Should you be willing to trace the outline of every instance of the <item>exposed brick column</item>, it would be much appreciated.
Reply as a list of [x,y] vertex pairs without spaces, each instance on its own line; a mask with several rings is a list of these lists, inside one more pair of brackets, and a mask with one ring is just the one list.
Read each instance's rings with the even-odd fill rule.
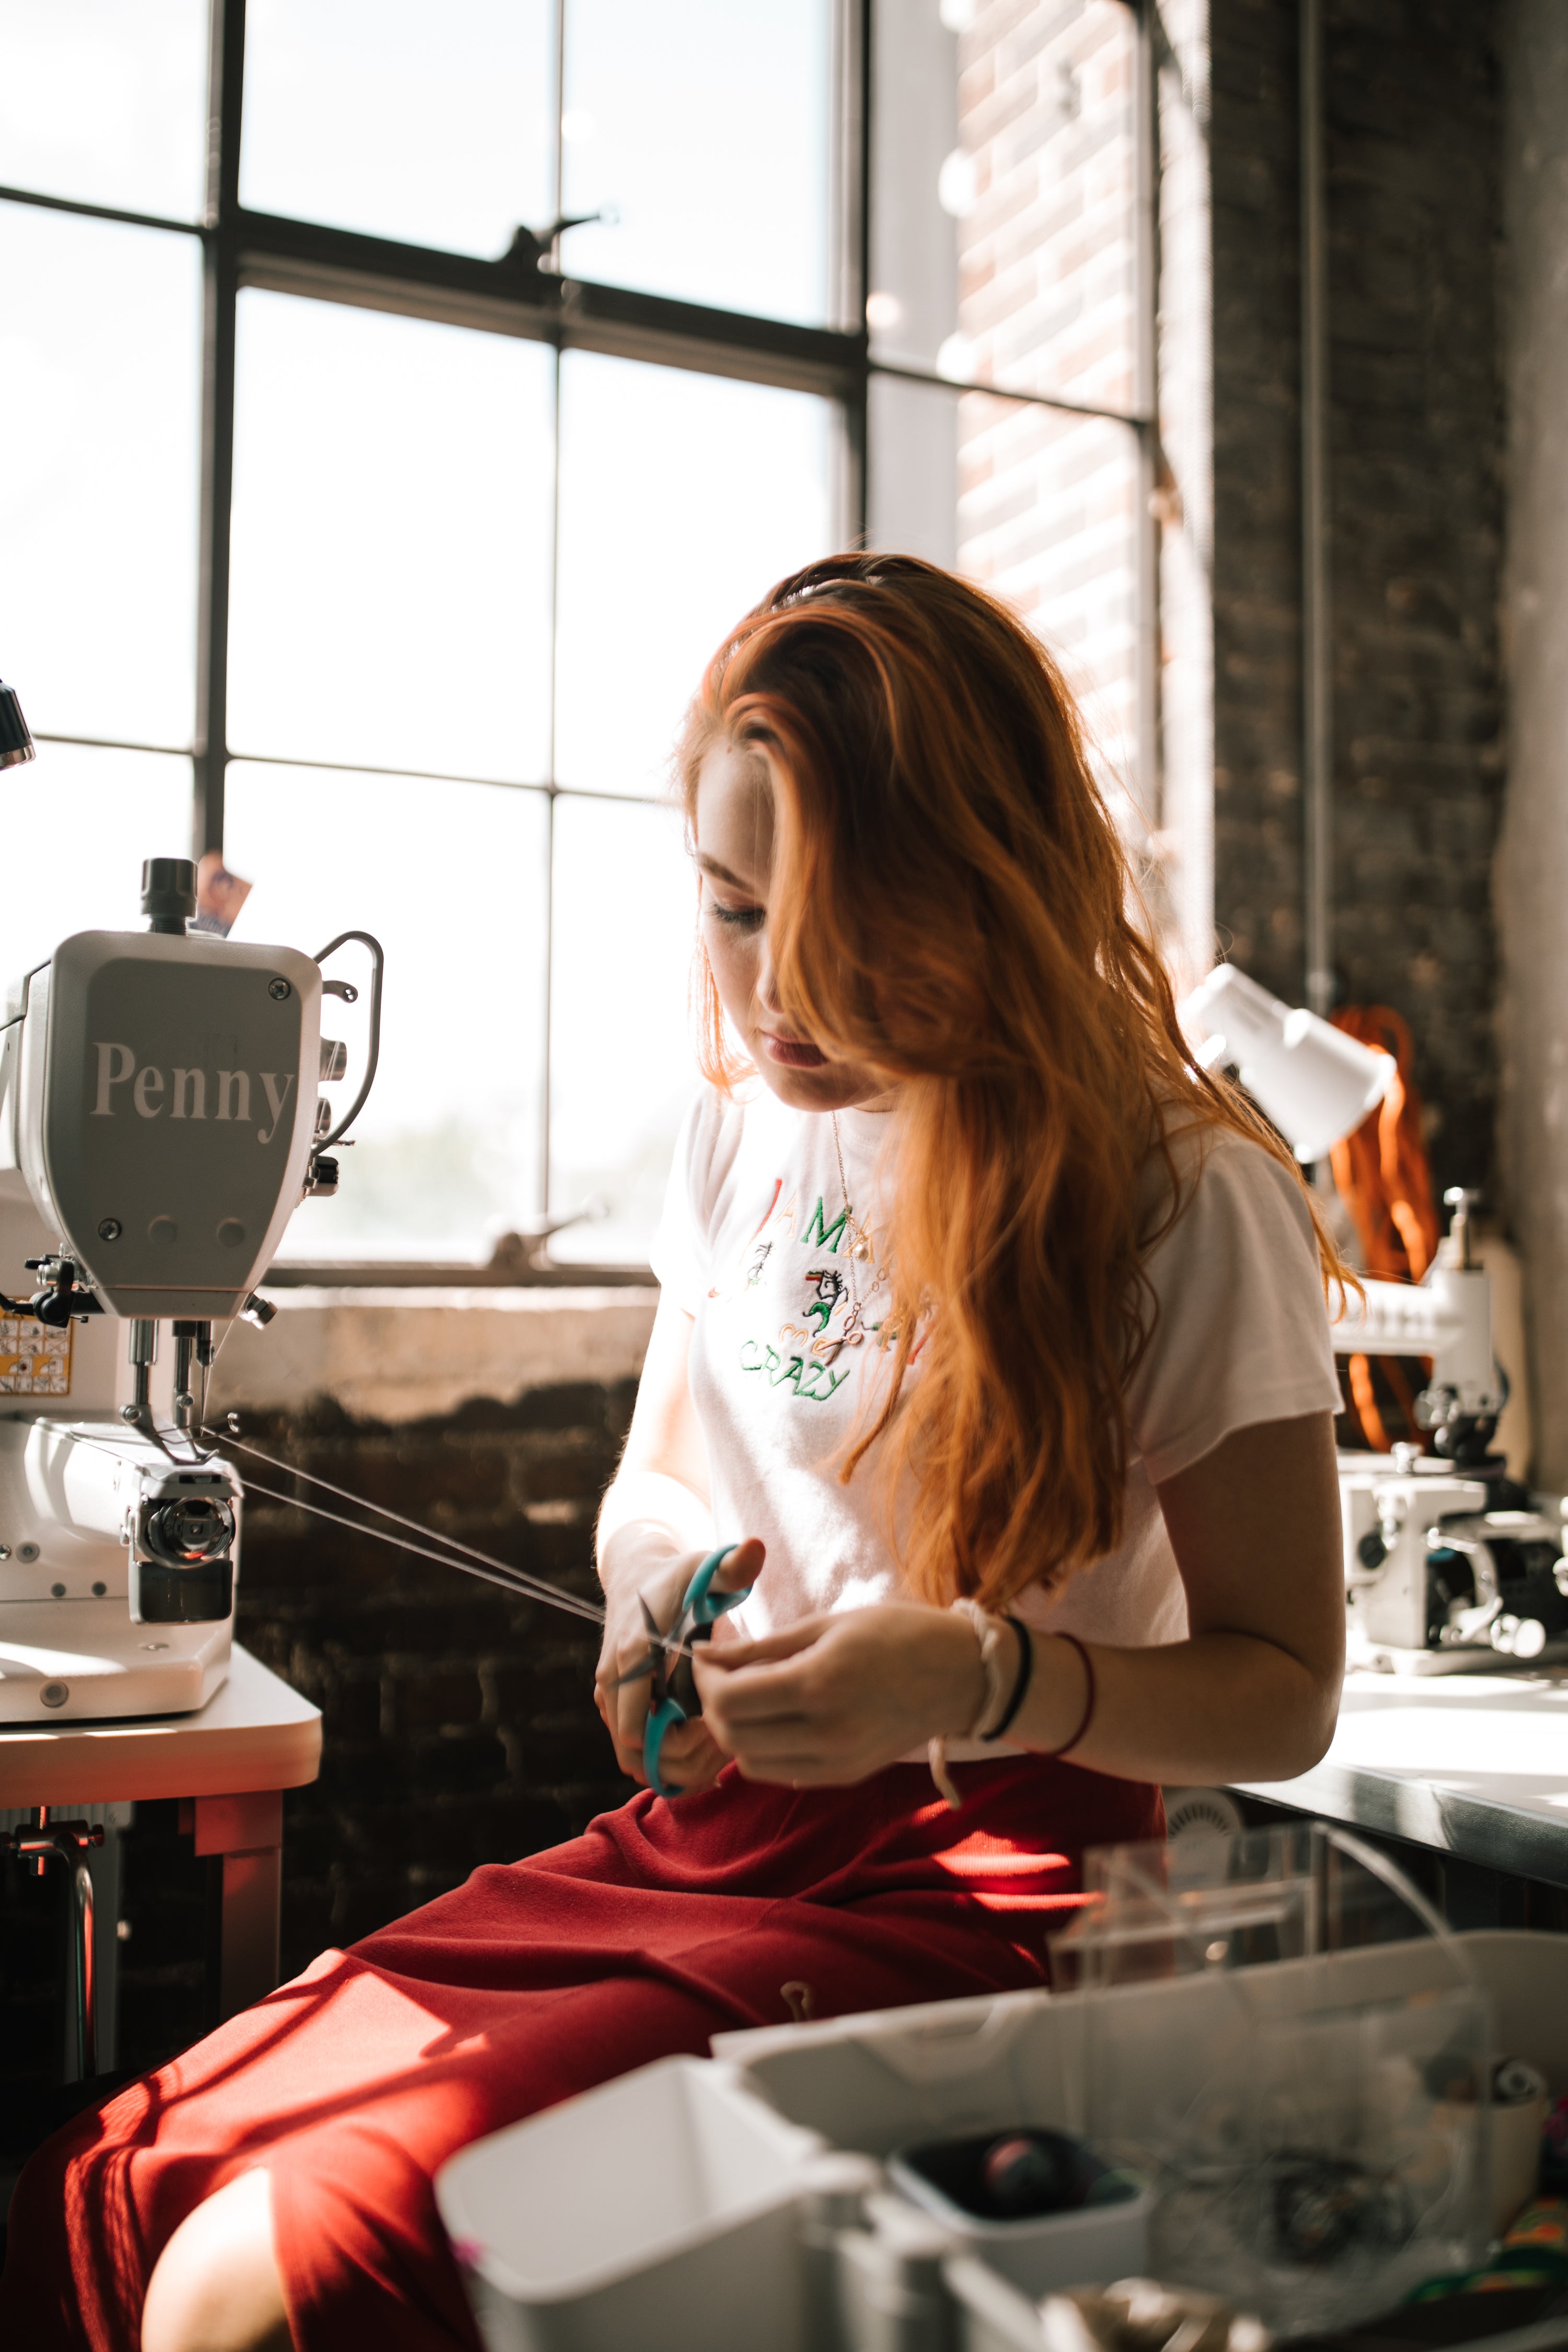
[[[1390,1003],[1412,1023],[1438,1183],[1486,1183],[1493,1161],[1495,956],[1489,883],[1500,785],[1498,633],[1501,427],[1493,284],[1500,217],[1497,79],[1487,0],[1332,0],[1326,12],[1335,805],[1334,961],[1350,999]],[[1215,372],[1215,900],[1221,933],[1236,961],[1292,1003],[1302,994],[1300,608],[1297,11],[1274,0],[1212,0]]]

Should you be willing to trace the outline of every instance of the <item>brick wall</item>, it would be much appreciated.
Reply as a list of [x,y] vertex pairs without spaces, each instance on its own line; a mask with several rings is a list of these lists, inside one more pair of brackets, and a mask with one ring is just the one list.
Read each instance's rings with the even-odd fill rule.
[[[1493,1156],[1495,954],[1489,886],[1501,772],[1498,632],[1501,436],[1494,287],[1500,215],[1500,131],[1491,9],[1483,0],[1331,0],[1325,13],[1335,777],[1334,957],[1345,997],[1394,1004],[1412,1024],[1438,1184],[1486,1181]],[[1211,10],[1215,345],[1215,908],[1234,959],[1292,1002],[1302,996],[1300,604],[1297,12],[1272,0],[1214,0]]]
[[[959,137],[974,171],[973,201],[959,223],[959,371],[985,383],[1128,409],[1134,405],[1133,16],[1118,0],[988,0],[960,41]],[[959,402],[959,567],[1007,597],[1063,661],[1112,774],[1131,776],[1136,754],[1136,436],[1119,424],[971,394]]]
[[[344,1944],[462,1882],[479,1863],[511,1859],[577,1834],[593,1815],[628,1796],[590,1696],[598,1640],[592,1625],[257,1497],[247,1507],[238,1634],[249,1648],[324,1711],[322,1777],[286,1800],[282,1965],[288,1975],[327,1944]],[[613,1474],[636,1391],[631,1381],[536,1388],[506,1405],[476,1400],[450,1416],[397,1426],[351,1421],[325,1402],[296,1415],[245,1416],[247,1437],[331,1482],[595,1599],[591,1531],[599,1498]]]
[[1160,0],[1152,29],[1157,94],[1159,270],[1156,332],[1159,440],[1155,511],[1159,523],[1159,846],[1166,903],[1165,946],[1181,990],[1205,977],[1214,960],[1214,654],[1211,596],[1214,506],[1212,223],[1207,0]]
[[1296,11],[1270,0],[1212,0],[1210,10],[1210,127],[1214,336],[1213,388],[1215,917],[1222,950],[1292,1003],[1301,1000],[1301,942],[1300,372],[1296,107]]
[[[631,1794],[592,1704],[595,1627],[251,1493],[246,1505],[237,1636],[323,1711],[321,1776],[285,1798],[281,1959],[286,1978],[326,1947],[349,1943],[464,1881],[479,1863],[507,1861],[567,1839]],[[651,1304],[645,1292],[607,1306],[584,1293],[547,1315],[537,1298],[446,1310],[469,1327],[471,1362],[510,1335],[515,1360],[532,1360],[554,1333],[563,1371],[597,1355],[624,1367],[620,1377],[542,1381],[503,1402],[480,1399],[397,1423],[350,1414],[322,1398],[284,1411],[241,1404],[245,1393],[353,1350],[344,1322],[363,1326],[386,1310],[286,1297],[279,1350],[237,1349],[222,1369],[247,1441],[346,1490],[596,1600],[593,1523],[626,1436]],[[221,1863],[196,1856],[171,1801],[140,1803],[121,1843],[119,2076],[159,2065],[215,2025]],[[67,1882],[58,1871],[36,1883],[13,1861],[0,1861],[0,2181],[84,2096],[58,2082],[65,2028]],[[359,1377],[395,1402],[442,1390],[452,1337],[428,1305],[414,1310],[400,1348],[381,1339]],[[260,1480],[281,1488],[287,1481],[251,1464]]]
[[1506,247],[1505,356],[1510,438],[1508,577],[1505,600],[1510,697],[1509,815],[1496,877],[1506,976],[1499,1033],[1504,1058],[1504,1158],[1513,1234],[1526,1257],[1537,1475],[1543,1484],[1568,1489],[1568,1355],[1562,1343],[1568,1315],[1568,928],[1563,921],[1568,877],[1568,441],[1562,425],[1568,397],[1568,307],[1563,300],[1563,260],[1568,247],[1568,13],[1558,0],[1508,0],[1499,13],[1505,80]]

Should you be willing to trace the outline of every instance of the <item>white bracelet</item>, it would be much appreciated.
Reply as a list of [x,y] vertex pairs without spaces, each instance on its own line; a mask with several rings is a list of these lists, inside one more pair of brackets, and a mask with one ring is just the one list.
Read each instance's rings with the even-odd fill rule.
[[[967,1731],[956,1736],[971,1739],[983,1738],[1003,1717],[1013,1691],[1005,1662],[1005,1622],[989,1613],[971,1598],[960,1597],[950,1604],[952,1611],[967,1617],[976,1636],[986,1688],[978,1710]],[[962,1800],[947,1767],[947,1735],[940,1735],[928,1741],[928,1762],[933,1782],[952,1811],[961,1810]]]
[[1007,1628],[1005,1621],[989,1613],[971,1598],[959,1598],[950,1604],[952,1611],[968,1618],[980,1645],[981,1662],[985,1679],[985,1695],[975,1717],[963,1738],[983,1739],[1002,1717],[1011,1696],[1013,1677],[1009,1671]]

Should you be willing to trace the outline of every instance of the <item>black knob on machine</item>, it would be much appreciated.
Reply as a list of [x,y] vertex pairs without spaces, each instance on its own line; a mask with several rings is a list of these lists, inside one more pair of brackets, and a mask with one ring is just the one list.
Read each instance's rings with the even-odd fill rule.
[[196,913],[195,867],[190,859],[155,857],[143,861],[141,906],[153,931],[184,935],[187,922]]

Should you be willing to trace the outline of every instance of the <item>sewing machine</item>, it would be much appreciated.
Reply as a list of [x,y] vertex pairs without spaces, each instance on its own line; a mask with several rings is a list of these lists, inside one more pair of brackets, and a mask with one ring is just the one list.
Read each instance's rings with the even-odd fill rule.
[[[1568,1563],[1563,1557],[1563,1505],[1541,1506],[1489,1450],[1506,1393],[1494,1357],[1489,1277],[1471,1258],[1468,1218],[1476,1195],[1454,1189],[1444,1196],[1453,1213],[1451,1229],[1424,1282],[1414,1286],[1368,1279],[1363,1303],[1352,1297],[1331,1336],[1337,1354],[1431,1359],[1432,1374],[1415,1408],[1435,1451],[1397,1444],[1391,1454],[1340,1454],[1349,1662],[1386,1671],[1426,1675],[1568,1658]],[[1319,1162],[1379,1104],[1394,1067],[1390,1056],[1363,1045],[1304,1008],[1289,1008],[1234,967],[1220,965],[1185,999],[1181,1013],[1196,1064],[1212,1068],[1229,1065],[1305,1164]]]
[[[80,931],[12,989],[0,1031],[0,1724],[176,1714],[202,1707],[228,1674],[243,1490],[238,1475],[202,1436],[215,1328],[239,1315],[265,1323],[275,1311],[254,1292],[300,1198],[336,1192],[334,1146],[362,1108],[375,1073],[382,950],[366,932],[344,933],[316,957],[186,928],[196,908],[192,865],[153,858],[142,868],[145,931]],[[363,942],[373,960],[369,1056],[355,1101],[338,1123],[316,1086],[345,1076],[346,1047],[320,1034],[323,993],[353,1003],[358,990],[320,968],[349,939]],[[171,1341],[166,1412],[155,1411],[153,1389],[164,1327]]]
[[1545,1505],[1508,1475],[1504,1460],[1489,1451],[1506,1394],[1494,1359],[1489,1276],[1470,1257],[1468,1220],[1475,1195],[1456,1189],[1444,1196],[1453,1213],[1450,1232],[1424,1284],[1411,1286],[1368,1281],[1364,1307],[1352,1297],[1332,1333],[1336,1353],[1430,1358],[1432,1377],[1415,1402],[1416,1421],[1431,1433],[1435,1453],[1396,1444],[1391,1455],[1341,1454],[1340,1475],[1346,1582],[1348,1647],[1351,1664],[1424,1675],[1568,1659],[1568,1560],[1563,1559],[1563,1504]]

